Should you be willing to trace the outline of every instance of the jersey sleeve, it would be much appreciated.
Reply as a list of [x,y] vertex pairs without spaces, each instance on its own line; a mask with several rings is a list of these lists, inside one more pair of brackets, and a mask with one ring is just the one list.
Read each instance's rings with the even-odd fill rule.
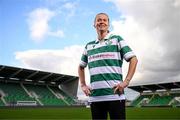
[[131,58],[136,56],[132,50],[126,42],[126,41],[122,39],[120,40],[119,41],[119,45],[120,53],[122,57],[123,58],[128,62]]
[[82,67],[86,67],[88,62],[87,51],[87,49],[86,46],[81,57],[80,64],[78,64]]

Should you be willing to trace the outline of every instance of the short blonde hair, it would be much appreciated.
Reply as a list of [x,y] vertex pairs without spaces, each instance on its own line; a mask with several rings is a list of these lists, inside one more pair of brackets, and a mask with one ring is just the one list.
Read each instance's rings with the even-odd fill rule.
[[109,18],[108,14],[104,13],[99,13],[97,14],[96,15],[94,20],[94,24],[95,23],[97,16],[102,14],[108,17],[108,23],[110,21]]

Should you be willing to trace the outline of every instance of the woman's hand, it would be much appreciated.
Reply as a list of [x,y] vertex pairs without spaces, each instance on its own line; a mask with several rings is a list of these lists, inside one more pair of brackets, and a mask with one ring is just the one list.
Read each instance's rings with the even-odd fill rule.
[[81,85],[81,88],[83,92],[84,92],[86,96],[89,96],[91,93],[91,88],[89,86],[85,85]]
[[119,93],[120,92],[122,94],[124,90],[124,88],[126,88],[129,84],[129,83],[125,81],[121,83],[119,83],[113,87],[114,89],[114,93]]

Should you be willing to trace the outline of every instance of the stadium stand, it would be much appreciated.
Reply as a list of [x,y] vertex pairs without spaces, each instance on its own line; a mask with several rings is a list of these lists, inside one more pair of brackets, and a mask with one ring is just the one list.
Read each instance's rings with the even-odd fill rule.
[[129,88],[136,91],[140,93],[141,94],[130,103],[130,106],[138,107],[153,106],[167,106],[176,107],[180,107],[180,82],[171,82],[169,83],[163,83],[151,84],[141,85],[131,86],[127,87]]
[[78,77],[74,76],[67,75],[55,73],[36,70],[32,70],[28,69],[14,67],[2,65],[0,65],[0,106],[68,106],[75,105],[77,100],[77,99]]

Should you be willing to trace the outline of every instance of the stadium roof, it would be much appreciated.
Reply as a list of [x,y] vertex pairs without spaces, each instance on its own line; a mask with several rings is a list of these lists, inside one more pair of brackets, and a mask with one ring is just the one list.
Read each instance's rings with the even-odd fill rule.
[[44,84],[53,85],[57,85],[68,82],[73,81],[78,79],[78,77],[77,76],[73,76],[61,74],[50,72],[41,71],[37,70],[34,70],[22,68],[12,67],[10,66],[0,65],[0,81],[9,82],[18,82],[38,84]]
[[134,86],[128,86],[128,88],[132,89],[138,92],[149,91],[154,91],[161,90],[166,89],[164,90],[178,89],[180,88],[180,82],[170,82],[168,83],[163,83],[149,84],[140,85]]

